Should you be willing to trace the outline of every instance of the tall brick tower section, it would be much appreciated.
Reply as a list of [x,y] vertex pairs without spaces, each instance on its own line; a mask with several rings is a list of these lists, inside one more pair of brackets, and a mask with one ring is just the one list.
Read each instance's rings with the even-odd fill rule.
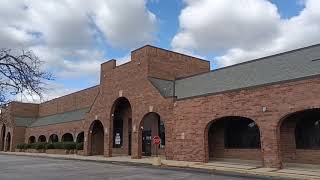
[[[174,118],[172,113],[174,97],[167,98],[163,97],[160,93],[151,83],[148,79],[151,77],[166,80],[173,80],[210,71],[210,65],[208,61],[158,48],[148,45],[136,50],[131,53],[131,61],[116,67],[116,60],[111,60],[101,65],[100,90],[94,102],[90,111],[87,115],[84,122],[85,136],[85,144],[84,146],[85,154],[89,155],[92,154],[93,145],[92,138],[92,125],[94,121],[100,121],[104,128],[104,143],[103,141],[104,156],[110,157],[114,155],[115,150],[113,147],[113,112],[116,100],[120,98],[124,98],[128,100],[131,106],[132,112],[132,123],[131,127],[123,126],[131,129],[131,154],[132,158],[141,158],[142,139],[141,134],[141,123],[144,116],[150,112],[154,112],[158,114],[165,125],[166,144],[165,147],[165,156],[169,159],[173,159],[172,142],[175,137],[173,133]],[[123,151],[127,152],[128,148],[124,147]],[[128,145],[128,142],[123,143]]]

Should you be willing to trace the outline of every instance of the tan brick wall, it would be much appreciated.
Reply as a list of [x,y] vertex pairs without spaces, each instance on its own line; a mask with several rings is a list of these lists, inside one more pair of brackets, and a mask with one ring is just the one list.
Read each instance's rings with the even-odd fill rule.
[[[132,61],[121,66],[115,67],[115,60],[102,64],[101,81],[100,86],[101,90],[90,113],[86,119],[86,129],[88,129],[96,117],[101,120],[107,132],[105,139],[105,156],[112,156],[112,146],[113,142],[112,135],[112,130],[113,124],[111,114],[112,107],[115,100],[121,96],[126,97],[129,101],[132,107],[132,123],[133,127],[132,140],[132,155],[135,159],[141,157],[141,121],[145,114],[151,111],[158,113],[165,124],[166,132],[166,146],[165,151],[167,158],[172,159],[172,146],[171,135],[173,127],[173,121],[171,113],[173,106],[173,100],[163,98],[147,79],[150,76],[166,79],[174,79],[209,71],[209,62],[183,55],[159,49],[150,46],[146,46],[142,48],[132,52]],[[88,145],[85,150],[87,154],[90,154],[91,145],[90,138],[90,132],[88,130],[86,134],[88,142],[84,142]]]
[[[265,166],[270,167],[279,167],[281,159],[280,152],[280,133],[279,125],[282,118],[291,113],[305,109],[320,107],[320,78],[316,77],[311,79],[266,86],[262,87],[236,91],[207,96],[182,100],[175,102],[174,110],[175,120],[173,141],[175,142],[175,147],[173,153],[173,158],[178,160],[201,161],[208,161],[208,124],[213,121],[222,117],[229,116],[240,116],[249,118],[255,121],[259,125],[261,136],[263,161]],[[267,107],[267,112],[262,112],[262,107]]]
[[283,122],[280,128],[280,135],[281,153],[282,157],[284,162],[294,162],[296,159],[296,153],[295,134],[295,127],[296,123],[293,121],[288,121]]
[[16,150],[15,149],[18,143],[19,144],[24,143],[25,135],[26,128],[24,127],[15,127],[12,134],[12,150]]
[[27,144],[30,136],[35,136],[37,142],[40,135],[45,135],[47,141],[48,141],[51,134],[57,134],[60,142],[62,137],[65,133],[69,133],[73,135],[73,139],[75,140],[78,134],[84,131],[83,127],[84,123],[84,121],[72,121],[74,122],[63,123],[50,125],[46,126],[42,126],[29,128],[26,129],[24,141]]
[[99,90],[99,86],[95,86],[90,88],[80,91],[64,96],[46,102],[39,105],[39,115],[40,117],[70,111],[83,108],[86,107],[91,106],[94,100],[97,95]]
[[[164,119],[168,135],[172,132],[172,121],[171,117],[172,107],[172,99],[166,99],[161,96],[157,89],[156,90],[148,80],[148,56],[141,56],[141,57],[123,65],[116,67],[107,63],[102,65],[103,72],[101,76],[102,77],[100,86],[101,90],[90,112],[86,118],[85,129],[88,129],[85,135],[88,141],[85,144],[87,148],[85,150],[87,154],[90,154],[91,145],[89,127],[96,117],[103,123],[104,127],[108,132],[105,136],[104,146],[105,148],[105,156],[111,156],[112,152],[113,136],[111,110],[116,99],[122,96],[128,99],[132,108],[132,121],[133,129],[135,129],[132,134],[132,156],[136,158],[141,157],[141,135],[140,124],[143,117],[146,114],[150,111],[156,112]],[[166,153],[168,158],[171,158],[170,134],[166,145]]]
[[4,124],[0,124],[0,151],[2,151],[4,147],[4,143],[6,131],[5,125]]
[[319,165],[320,163],[320,150],[307,150],[297,149],[296,152],[295,160],[291,162],[298,163],[315,164]]
[[[316,77],[308,79],[240,90],[175,101],[173,98],[163,98],[148,80],[148,75],[164,79],[175,79],[209,71],[209,63],[198,59],[149,46],[147,46],[132,52],[132,61],[116,67],[114,61],[107,62],[101,65],[101,81],[99,86],[94,87],[49,101],[39,105],[39,111],[38,116],[44,116],[77,109],[93,105],[85,120],[26,129],[24,141],[28,141],[29,136],[34,135],[37,140],[40,135],[44,134],[48,140],[50,134],[58,134],[60,140],[64,133],[76,134],[85,131],[85,145],[84,150],[86,154],[90,154],[91,149],[90,128],[92,122],[97,119],[101,121],[104,127],[105,134],[103,143],[105,156],[111,156],[117,153],[112,149],[113,139],[113,128],[112,108],[116,100],[120,97],[125,97],[129,100],[132,110],[132,158],[141,158],[141,121],[148,112],[157,112],[165,125],[166,133],[166,139],[165,156],[169,159],[205,162],[209,160],[208,135],[208,128],[210,123],[222,117],[229,116],[241,116],[254,120],[259,127],[261,138],[261,150],[243,149],[242,150],[217,148],[212,157],[223,158],[236,158],[262,160],[265,167],[281,167],[281,161],[288,162],[294,156],[296,162],[318,163],[311,159],[319,159],[319,154],[317,150],[309,151],[297,150],[292,152],[292,128],[284,126],[281,131],[280,126],[283,119],[287,115],[302,110],[320,107],[320,78]],[[28,107],[15,107],[16,114],[31,116],[35,115],[36,104]],[[23,135],[23,130],[18,130],[16,139],[17,143]],[[12,115],[9,119],[8,131],[13,132],[12,126]],[[261,107],[266,107],[267,111],[263,112]]]
[[[15,140],[16,139],[12,138],[13,136],[15,125],[13,113],[14,113],[14,107],[13,103],[10,103],[6,108],[2,110],[2,116],[0,119],[2,126],[5,126],[5,135],[4,139],[2,136],[3,145],[2,149],[5,150],[9,143],[10,143],[10,149],[7,151],[14,151],[12,144],[14,145],[15,144]],[[8,135],[9,132],[11,136],[11,139],[10,142],[5,141]]]
[[[5,140],[4,145],[5,151],[9,151],[13,152],[14,150],[15,141],[13,137],[14,129],[14,127],[7,126],[6,128],[6,132],[4,140]],[[8,143],[7,138],[9,135],[10,133],[11,139]],[[11,144],[10,145],[10,146],[7,145]],[[6,148],[9,147],[9,149]]]
[[28,103],[15,102],[11,102],[10,104],[12,107],[12,114],[13,116],[22,117],[37,117],[39,112],[38,110],[39,106],[38,104]]
[[[45,126],[35,128],[31,128],[19,127],[15,127],[14,117],[34,117],[45,116],[58,113],[69,111],[86,107],[91,106],[94,100],[97,95],[99,90],[99,86],[95,86],[90,88],[61,97],[44,103],[39,105],[38,104],[15,102],[11,102],[7,108],[6,111],[5,123],[7,127],[6,135],[9,131],[11,134],[11,151],[13,151],[18,143],[28,142],[29,136],[34,135],[36,136],[36,141],[41,134],[49,134],[52,132],[58,131],[59,139],[65,132],[72,132],[72,134],[78,133],[79,131],[83,131],[82,125],[82,121],[61,124]],[[49,137],[46,135],[47,141]]]
[[210,65],[209,61],[202,60],[197,58],[165,50],[149,46],[143,48],[143,50],[140,49],[139,51],[145,51],[145,53],[148,57],[148,75],[152,77],[160,78],[164,79],[173,80],[179,78],[185,77],[210,71]]

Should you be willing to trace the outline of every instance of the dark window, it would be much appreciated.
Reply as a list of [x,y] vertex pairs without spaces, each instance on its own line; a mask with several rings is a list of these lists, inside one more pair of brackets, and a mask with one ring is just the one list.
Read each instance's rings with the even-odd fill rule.
[[35,140],[35,136],[31,136],[30,138],[29,136],[29,142],[28,143],[30,144],[35,143],[36,139]]
[[44,135],[40,135],[42,136],[39,136],[38,141],[39,142],[46,142],[46,137]]
[[84,142],[84,132],[82,132],[78,134],[76,142],[79,143]]
[[259,129],[255,122],[249,119],[245,118],[236,117],[234,118],[228,119],[225,124],[225,147],[228,148],[253,149],[260,148],[260,134]]
[[299,120],[296,126],[295,132],[296,146],[297,149],[320,149],[320,119],[311,116],[309,120],[308,117],[303,118]]
[[73,142],[73,138],[72,134],[68,133],[67,133],[63,135],[62,138],[62,142]]
[[159,136],[161,140],[160,147],[160,148],[164,148],[165,146],[165,128],[164,124],[160,119],[159,121]]
[[51,135],[50,135],[49,139],[49,143],[54,143],[59,141],[58,136],[59,135],[53,134]]

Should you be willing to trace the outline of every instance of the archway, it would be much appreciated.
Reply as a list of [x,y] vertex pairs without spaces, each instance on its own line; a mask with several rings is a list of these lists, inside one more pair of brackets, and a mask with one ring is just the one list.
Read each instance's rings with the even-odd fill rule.
[[281,149],[282,161],[285,163],[297,163],[316,164],[320,164],[320,109],[309,109],[307,110],[301,111],[290,114],[281,120],[280,131],[280,137]]
[[84,141],[84,132],[82,132],[78,134],[76,140],[77,143],[83,143]]
[[59,139],[57,134],[53,134],[49,136],[49,143],[54,143],[59,142]]
[[131,105],[128,99],[124,97],[119,97],[114,103],[112,110],[112,114],[113,134],[113,147],[112,154],[115,155],[119,154],[121,155],[128,154],[126,155],[131,155],[131,151],[132,123],[132,112]]
[[35,136],[30,136],[28,142],[30,144],[37,142],[36,141],[36,140]]
[[66,133],[62,136],[61,141],[64,142],[73,142],[73,135],[70,133]]
[[90,131],[91,137],[90,135],[91,141],[91,154],[94,155],[103,155],[104,153],[104,129],[103,125],[100,120],[95,120],[91,125]]
[[38,138],[38,142],[46,142],[46,138],[45,135],[40,135]]
[[[141,152],[143,156],[151,156],[156,154],[157,153],[163,155],[165,154],[165,127],[164,122],[160,120],[160,115],[154,112],[153,112],[146,114],[143,118],[141,122],[140,128],[142,132],[142,138],[141,142],[142,149],[141,147]],[[155,135],[160,137],[160,145],[155,147],[152,143],[152,139]]]
[[3,124],[1,132],[2,133],[1,136],[2,134],[1,139],[1,149],[0,150],[3,151],[5,150],[5,146],[4,148],[5,144],[6,127],[5,124]]
[[11,135],[9,131],[6,137],[6,146],[5,151],[10,151],[11,147]]
[[256,123],[252,120],[248,118],[236,116],[229,116],[220,118],[208,124],[208,132],[206,132],[208,135],[208,152],[209,160],[217,160],[221,159],[225,160],[229,159],[236,160],[252,160],[262,162],[261,150],[260,133],[259,128]]

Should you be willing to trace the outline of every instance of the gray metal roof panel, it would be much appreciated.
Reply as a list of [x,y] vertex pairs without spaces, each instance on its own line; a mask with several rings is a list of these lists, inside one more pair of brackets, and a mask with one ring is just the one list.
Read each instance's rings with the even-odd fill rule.
[[236,65],[215,70],[211,72],[189,77],[175,81],[175,95],[179,99],[208,94],[216,93],[250,87],[273,83],[307,77],[320,74],[320,49],[320,45],[316,45],[305,48],[259,59]]
[[18,127],[27,127],[31,125],[35,120],[36,122],[36,119],[35,118],[23,117],[15,117],[15,125]]
[[148,78],[149,80],[153,85],[154,86],[158,89],[161,95],[165,97],[172,97],[174,94],[174,81],[166,80],[150,77]]
[[67,122],[83,120],[85,118],[85,114],[90,111],[90,107],[85,107],[87,108],[84,108],[72,111],[56,114],[48,116],[42,117],[37,118],[29,127],[33,127],[49,125],[54,124],[63,123]]

